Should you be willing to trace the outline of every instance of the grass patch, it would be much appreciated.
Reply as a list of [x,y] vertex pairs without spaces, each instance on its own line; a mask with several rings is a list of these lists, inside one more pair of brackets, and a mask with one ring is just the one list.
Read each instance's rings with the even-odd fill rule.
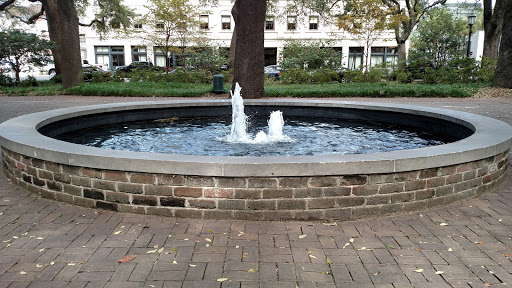
[[[411,84],[389,83],[357,83],[307,84],[283,84],[277,83],[265,84],[265,92],[267,97],[289,97],[304,98],[311,97],[318,98],[341,97],[441,97],[472,97],[481,88],[489,86],[488,84]],[[165,82],[125,82],[107,82],[105,83],[84,83],[78,87],[62,90],[61,85],[49,83],[35,87],[0,87],[0,95],[17,96],[56,95],[110,96],[133,97],[200,97],[212,92],[212,84],[181,83]],[[231,84],[225,84],[225,90],[228,94]]]

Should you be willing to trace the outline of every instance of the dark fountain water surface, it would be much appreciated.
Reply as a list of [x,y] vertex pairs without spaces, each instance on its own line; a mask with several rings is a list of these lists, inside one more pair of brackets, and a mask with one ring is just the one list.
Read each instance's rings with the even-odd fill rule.
[[[231,127],[231,117],[220,117],[218,118],[175,118],[150,121],[142,121],[94,127],[60,135],[56,138],[68,142],[107,149],[176,154],[195,155],[230,156],[287,156],[310,155],[343,154],[360,154],[419,148],[443,144],[449,141],[441,136],[433,135],[423,131],[406,130],[406,128],[378,123],[361,122],[331,119],[286,117],[283,134],[289,136],[290,140],[258,144],[254,143],[235,143],[227,140]],[[254,136],[258,132],[267,130],[267,120],[250,119],[248,126],[248,133]]]

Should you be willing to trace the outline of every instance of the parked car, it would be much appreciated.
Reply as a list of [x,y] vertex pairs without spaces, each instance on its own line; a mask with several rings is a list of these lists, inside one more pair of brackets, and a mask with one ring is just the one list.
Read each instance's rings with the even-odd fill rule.
[[278,65],[269,65],[264,67],[264,72],[266,77],[270,78],[274,78],[275,80],[279,80],[280,78],[281,72],[283,69]]
[[106,71],[98,67],[94,66],[83,66],[83,78],[84,82],[89,82],[93,80],[94,75],[99,75],[105,78],[109,77],[111,76],[109,71]]
[[158,66],[154,66],[150,61],[135,61],[130,64],[126,66],[121,66],[117,67],[116,72],[122,72],[129,73],[133,71],[135,69],[144,69],[159,70],[159,68]]

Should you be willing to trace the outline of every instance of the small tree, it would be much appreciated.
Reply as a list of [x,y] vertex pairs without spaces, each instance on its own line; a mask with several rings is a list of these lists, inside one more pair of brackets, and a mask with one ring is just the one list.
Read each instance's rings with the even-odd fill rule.
[[7,60],[15,72],[16,83],[20,81],[19,74],[23,66],[28,64],[41,65],[48,63],[51,59],[51,49],[55,49],[55,45],[51,42],[45,39],[40,38],[36,35],[32,33],[27,33],[17,30],[0,31],[0,59]]
[[286,69],[291,68],[295,68],[308,70],[313,69],[321,69],[326,68],[331,69],[335,69],[341,66],[341,56],[339,52],[335,51],[332,47],[332,42],[328,41],[325,42],[321,41],[308,41],[290,40],[285,43],[282,53],[282,57],[281,66]]
[[432,9],[423,22],[420,22],[415,33],[413,34],[409,54],[409,60],[413,61],[421,59],[431,61],[434,67],[440,67],[444,66],[452,60],[464,56],[466,49],[464,49],[465,39],[465,32],[468,25],[461,20],[455,20],[454,16],[446,9]]
[[146,6],[148,13],[142,17],[141,22],[155,27],[154,33],[143,33],[141,36],[144,40],[154,46],[158,46],[165,55],[166,59],[166,66],[170,66],[167,59],[168,55],[174,52],[178,52],[182,58],[182,62],[185,69],[185,80],[187,83],[187,68],[186,53],[191,52],[189,46],[193,43],[201,42],[204,33],[200,28],[199,21],[200,9],[198,4],[193,4],[188,0],[150,0],[150,4]]
[[349,0],[346,3],[344,14],[338,16],[338,27],[348,32],[351,36],[363,49],[364,62],[363,67],[365,71],[369,71],[370,48],[376,40],[386,38],[382,37],[400,22],[401,17],[393,11],[394,8],[386,6],[381,0]]

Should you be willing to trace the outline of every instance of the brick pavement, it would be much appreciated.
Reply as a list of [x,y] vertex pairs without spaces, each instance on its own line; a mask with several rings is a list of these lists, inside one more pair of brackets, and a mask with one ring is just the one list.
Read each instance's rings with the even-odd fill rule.
[[[117,213],[74,206],[41,198],[14,185],[2,174],[0,178],[0,287],[120,287],[124,288],[139,287],[341,287],[512,287],[512,176],[495,192],[465,202],[428,210],[349,222],[330,223],[300,222],[203,221]],[[127,255],[136,255],[134,260],[123,263],[118,261]]]

